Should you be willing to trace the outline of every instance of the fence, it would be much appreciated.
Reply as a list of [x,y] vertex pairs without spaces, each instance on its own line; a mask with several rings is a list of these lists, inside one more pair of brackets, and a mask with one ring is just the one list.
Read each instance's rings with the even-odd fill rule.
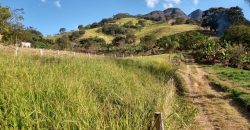
[[[0,49],[3,48],[7,50],[11,53],[11,52],[14,53],[14,56],[17,57],[23,53],[20,51],[27,51],[28,54],[36,54],[42,56],[66,56],[64,55],[71,56],[79,56],[96,57],[101,57],[99,56],[105,57],[113,57],[117,58],[117,55],[115,54],[107,55],[105,56],[105,54],[99,55],[88,53],[79,53],[67,51],[53,50],[38,49],[26,48],[13,47],[9,46],[9,47],[4,46],[0,46]],[[155,112],[155,124],[154,126],[156,130],[164,130],[164,126],[163,113],[159,112]],[[126,58],[124,54],[119,58]],[[130,57],[135,57],[132,55],[130,55]],[[142,57],[141,55],[140,57]]]
[[[41,49],[25,48],[16,47],[10,46],[0,46],[0,48],[4,48],[9,50],[7,51],[11,51],[11,49],[16,57],[17,57],[23,53],[27,52],[27,54],[33,54],[43,56],[80,56],[97,57],[105,57],[122,58],[124,59],[130,57],[132,58],[136,56],[132,55],[126,56],[124,54],[120,55],[114,54],[103,54],[105,53],[100,54],[84,53],[79,53],[71,51],[55,50]],[[140,57],[142,58],[142,56],[137,56]]]

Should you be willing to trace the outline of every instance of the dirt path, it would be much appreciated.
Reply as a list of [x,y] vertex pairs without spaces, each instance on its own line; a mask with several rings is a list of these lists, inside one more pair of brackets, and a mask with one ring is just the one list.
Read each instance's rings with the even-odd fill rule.
[[[207,74],[204,70],[197,65],[185,65],[187,66],[183,69],[179,71],[186,83],[186,87],[187,87],[190,100],[198,107],[200,111],[198,115],[195,117],[197,123],[198,121],[199,126],[201,129],[210,130],[250,130],[250,118],[249,113],[245,112],[242,108],[241,110],[232,100],[231,101],[225,93],[220,91],[209,84],[209,82],[205,77]],[[190,69],[192,68],[197,70],[195,72]]]

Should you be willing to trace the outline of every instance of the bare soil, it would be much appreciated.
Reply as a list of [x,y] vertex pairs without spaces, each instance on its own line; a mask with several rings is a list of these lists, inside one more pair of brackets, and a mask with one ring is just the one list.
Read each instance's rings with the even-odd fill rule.
[[179,71],[185,82],[188,92],[188,96],[194,105],[196,105],[199,110],[199,112],[195,118],[195,119],[198,124],[198,129],[211,130],[250,130],[250,114],[245,110],[241,108],[233,101],[228,97],[228,95],[219,89],[209,84],[209,81],[205,78],[207,74],[199,65],[192,64],[187,65]]

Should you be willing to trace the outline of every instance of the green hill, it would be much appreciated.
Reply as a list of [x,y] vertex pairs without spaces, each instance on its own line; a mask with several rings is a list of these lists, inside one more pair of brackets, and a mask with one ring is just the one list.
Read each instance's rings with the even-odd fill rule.
[[[135,25],[140,20],[144,20],[146,24],[146,26],[139,30],[134,29],[133,33],[135,34],[137,40],[135,41],[139,42],[139,39],[144,36],[147,35],[154,35],[158,38],[162,37],[163,36],[167,36],[179,33],[195,30],[199,30],[199,26],[195,25],[184,24],[180,25],[175,25],[173,26],[169,24],[166,22],[156,22],[154,21],[137,18],[122,18],[109,23],[112,24],[118,24],[116,25],[122,26],[127,23],[130,22],[131,22]],[[80,37],[79,40],[81,39],[88,38],[92,38],[96,37],[104,39],[107,43],[111,43],[114,37],[115,36],[105,34],[99,30],[103,27],[97,27],[95,28],[87,29],[85,30],[85,34]],[[63,34],[66,35],[71,34],[71,32],[70,32],[66,33]],[[60,37],[60,35],[58,36],[54,36],[56,37]],[[50,36],[50,39],[54,39],[56,38],[51,38]]]

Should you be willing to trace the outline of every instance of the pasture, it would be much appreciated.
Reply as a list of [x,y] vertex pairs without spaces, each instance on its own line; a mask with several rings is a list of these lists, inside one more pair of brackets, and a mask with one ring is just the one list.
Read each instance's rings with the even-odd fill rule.
[[141,62],[141,59],[116,59],[108,57],[90,57],[78,54],[75,56],[70,55],[58,56],[52,51],[48,55],[40,56],[36,49],[24,49],[16,58],[11,50],[1,47],[0,48],[0,127],[4,129],[129,129],[145,129],[154,127],[154,112],[159,111],[164,112],[167,118],[164,120],[167,128],[187,127],[190,123],[193,114],[187,104],[175,96],[175,87],[168,82],[174,73],[173,69],[167,65],[152,60]]

